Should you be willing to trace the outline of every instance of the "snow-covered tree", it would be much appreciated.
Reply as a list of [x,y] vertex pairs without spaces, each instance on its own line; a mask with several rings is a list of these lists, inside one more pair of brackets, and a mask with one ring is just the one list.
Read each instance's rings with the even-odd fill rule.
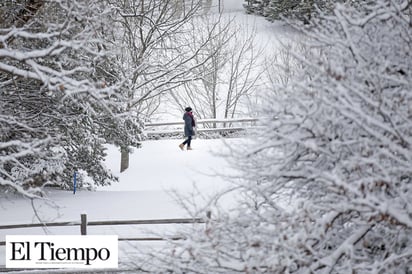
[[248,13],[259,15],[264,15],[264,9],[269,5],[270,1],[271,0],[245,0],[246,3],[243,5],[246,10],[247,14]]
[[283,18],[293,19],[297,19],[303,22],[308,23],[316,11],[318,9],[324,12],[332,10],[332,8],[337,2],[341,2],[343,1],[320,0],[274,0],[254,1],[246,0],[244,6],[247,12],[263,16],[272,21],[275,20],[279,20]]
[[[132,143],[138,139],[139,127],[122,108],[125,98],[118,91],[118,84],[110,79],[99,69],[111,54],[106,49],[102,34],[111,28],[110,20],[112,11],[106,2],[77,0],[73,1],[56,0],[48,1],[32,1],[7,1],[1,5],[0,36],[0,182],[2,189],[12,189],[32,197],[39,195],[42,191],[41,187],[48,184],[55,184],[65,187],[71,187],[73,174],[76,170],[93,179],[96,184],[108,184],[115,179],[102,164],[104,153],[103,145],[111,136]],[[124,123],[129,125],[129,131],[122,131]]]
[[[210,58],[194,71],[196,77],[182,86],[170,92],[171,98],[175,108],[180,111],[189,105],[193,108],[198,118],[232,118],[246,112],[247,98],[255,92],[260,77],[263,72],[263,54],[261,48],[256,47],[253,27],[243,28],[231,18],[227,19],[212,14],[208,14],[193,21],[192,33],[188,38],[191,52],[196,52],[202,41],[199,37],[213,34],[214,38],[206,45],[197,58],[202,59],[206,56]],[[216,126],[214,124],[205,126]]]
[[[136,116],[140,116],[142,121],[148,121],[159,106],[162,95],[195,78],[194,70],[211,57],[199,54],[212,39],[212,34],[208,34],[198,39],[199,43],[194,51],[189,50],[188,35],[191,35],[189,26],[191,21],[202,12],[202,1],[198,0],[184,1],[169,1],[150,0],[148,1],[112,1],[112,7],[116,10],[115,23],[116,29],[106,37],[111,41],[111,47],[118,50],[116,56],[110,64],[113,76],[122,84],[121,91],[128,100],[124,107],[129,111],[136,112]],[[121,172],[128,167],[129,149],[127,144],[118,144],[121,148],[122,159]]]
[[231,211],[219,211],[205,226],[185,234],[186,240],[177,241],[162,253],[154,255],[152,261],[143,267],[174,272],[211,273],[243,272],[252,273],[411,273],[412,269],[412,66],[412,2],[404,0],[361,1],[359,6],[337,5],[332,16],[326,15],[307,31],[303,30],[305,41],[310,50],[304,55],[295,51],[294,56],[300,64],[287,83],[275,87],[262,107],[261,127],[245,145],[232,148],[234,158],[229,158],[240,171],[236,194],[240,201],[238,207]]

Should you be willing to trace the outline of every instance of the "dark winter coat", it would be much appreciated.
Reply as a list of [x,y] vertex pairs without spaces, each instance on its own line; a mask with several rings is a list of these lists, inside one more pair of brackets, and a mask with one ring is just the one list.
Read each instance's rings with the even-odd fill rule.
[[183,119],[185,123],[184,128],[184,133],[186,137],[193,136],[195,135],[194,126],[195,128],[195,122],[193,116],[191,112],[185,112],[183,116]]

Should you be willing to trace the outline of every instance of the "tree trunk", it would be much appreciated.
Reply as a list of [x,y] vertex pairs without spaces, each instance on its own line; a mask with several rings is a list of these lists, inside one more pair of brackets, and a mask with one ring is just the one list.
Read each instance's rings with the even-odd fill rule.
[[121,147],[121,159],[120,168],[120,172],[122,172],[128,168],[129,166],[129,151],[128,147]]

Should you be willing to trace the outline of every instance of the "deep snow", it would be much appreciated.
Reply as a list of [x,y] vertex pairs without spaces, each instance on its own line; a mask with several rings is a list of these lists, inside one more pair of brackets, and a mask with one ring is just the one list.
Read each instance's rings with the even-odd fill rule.
[[[79,190],[75,195],[71,191],[53,190],[48,190],[49,197],[54,202],[34,201],[35,211],[28,199],[17,197],[0,200],[0,225],[38,222],[35,213],[39,215],[43,221],[51,222],[62,221],[79,221],[81,213],[87,213],[89,221],[100,220],[127,220],[189,217],[190,214],[177,203],[175,191],[199,201],[199,207],[210,195],[231,185],[221,177],[216,176],[216,172],[228,174],[233,173],[224,159],[215,153],[223,152],[227,147],[226,143],[236,144],[241,139],[229,139],[225,140],[213,139],[194,139],[192,144],[194,151],[181,151],[178,146],[181,140],[144,141],[141,149],[135,149],[130,156],[130,168],[123,173],[119,173],[120,159],[120,152],[113,146],[108,146],[106,166],[119,176],[119,182],[109,187],[99,187],[94,191]],[[154,226],[121,226],[119,227],[88,227],[88,234],[116,234],[120,237],[134,237],[148,234],[147,230],[159,232],[159,228]],[[0,230],[0,241],[5,241],[5,235],[68,234],[80,234],[79,226],[60,227],[44,229],[40,228]],[[0,246],[0,269],[5,263],[4,246]],[[174,230],[171,226],[163,226],[162,231]],[[232,198],[227,198],[224,204],[229,205]],[[200,195],[194,194],[199,191]]]

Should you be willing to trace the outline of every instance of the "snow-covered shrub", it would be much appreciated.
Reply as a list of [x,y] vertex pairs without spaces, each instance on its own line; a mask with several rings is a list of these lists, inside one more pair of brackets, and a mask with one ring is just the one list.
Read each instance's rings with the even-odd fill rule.
[[163,271],[205,273],[383,273],[412,273],[412,49],[411,2],[403,0],[360,1],[357,6],[337,5],[333,15],[322,16],[309,31],[302,30],[313,53],[303,56],[295,51],[294,56],[302,66],[293,75],[288,84],[275,87],[261,108],[265,117],[260,123],[261,128],[252,138],[251,145],[234,147],[231,161],[242,173],[242,180],[236,182],[242,195],[238,206],[234,211],[218,213],[205,227],[186,234],[187,240],[174,243],[171,248],[153,257],[152,264],[143,265],[149,269]]

